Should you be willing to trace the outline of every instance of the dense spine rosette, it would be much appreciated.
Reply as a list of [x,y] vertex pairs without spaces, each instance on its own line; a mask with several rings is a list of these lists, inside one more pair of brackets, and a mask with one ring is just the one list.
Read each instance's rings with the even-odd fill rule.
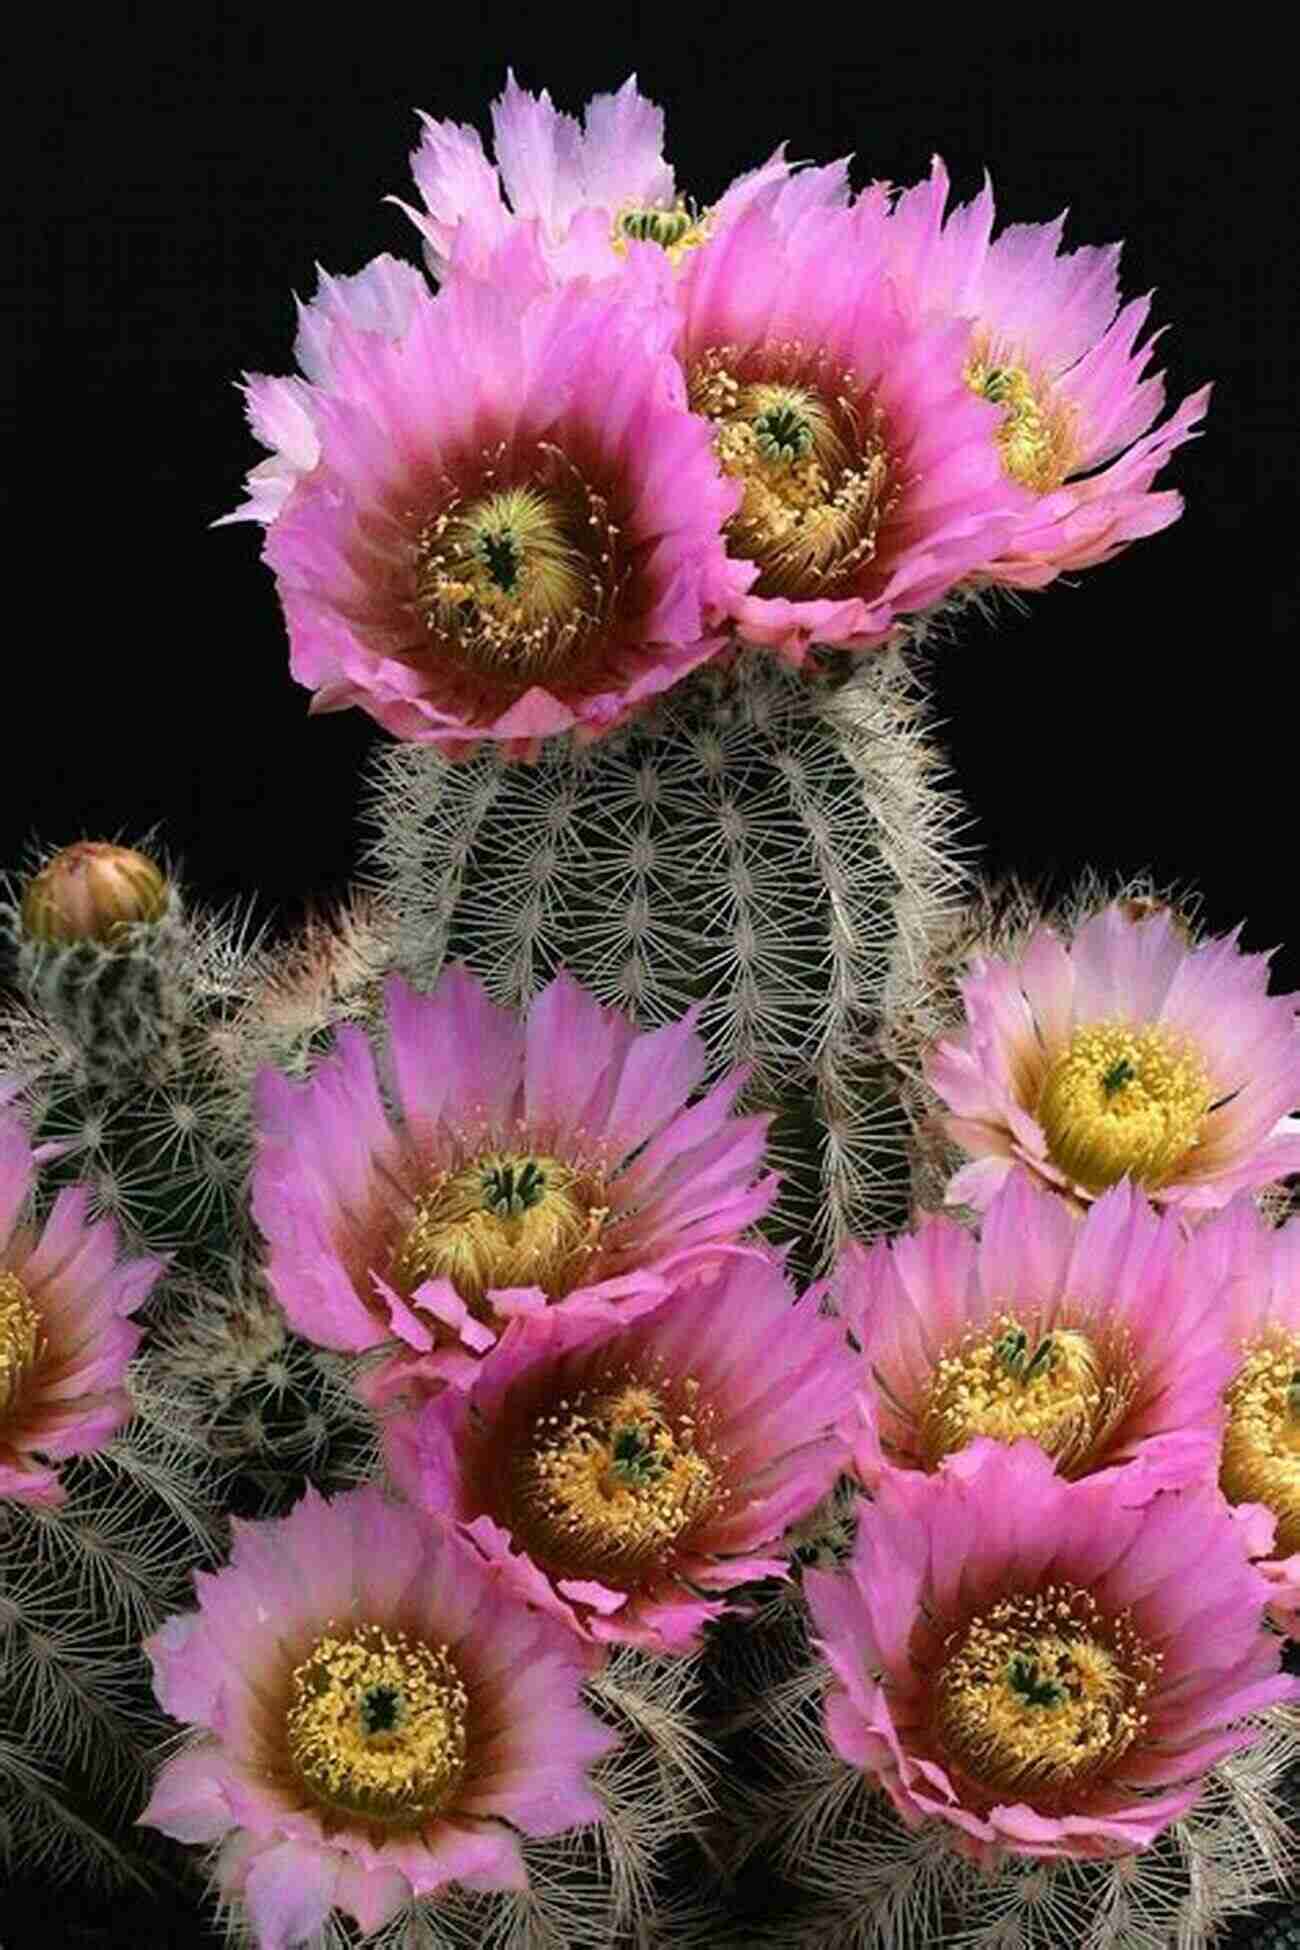
[[800,659],[812,641],[853,650],[888,643],[902,617],[932,609],[962,579],[996,554],[1027,493],[1003,471],[994,436],[999,412],[970,389],[963,376],[969,328],[963,321],[909,319],[889,283],[856,247],[855,217],[835,206],[809,208],[794,225],[760,203],[682,269],[679,348],[691,405],[712,430],[719,465],[741,488],[741,502],[726,527],[731,555],[751,565],[756,579],[733,608],[740,635]]
[[[782,145],[766,163],[738,178],[716,202],[702,211],[677,193],[673,169],[664,158],[664,112],[640,95],[633,76],[615,94],[597,95],[587,104],[583,124],[556,109],[545,90],[538,97],[520,89],[512,76],[491,111],[497,163],[489,162],[477,130],[423,115],[423,134],[410,162],[425,210],[403,205],[421,233],[430,270],[439,277],[501,243],[518,224],[535,224],[546,259],[557,276],[609,277],[620,272],[637,248],[654,247],[674,265],[721,233],[756,197],[790,179]],[[835,201],[847,195],[845,166],[840,164],[798,176],[800,197]]]
[[[704,1623],[726,1610],[726,1601],[712,1596],[758,1578],[787,1575],[781,1535],[828,1493],[846,1457],[834,1424],[847,1410],[857,1371],[838,1324],[820,1315],[813,1294],[800,1300],[771,1258],[740,1249],[710,1281],[692,1280],[652,1312],[625,1326],[604,1327],[554,1314],[513,1323],[466,1392],[450,1389],[388,1421],[386,1448],[396,1479],[416,1505],[457,1521],[527,1599],[594,1638],[678,1653],[695,1647]],[[377,1409],[389,1409],[420,1378],[397,1363],[366,1388]]]
[[223,1896],[243,1903],[261,1950],[284,1950],[318,1928],[335,1906],[373,1932],[415,1898],[455,1883],[474,1889],[518,1890],[528,1885],[519,1836],[543,1836],[601,1821],[604,1810],[587,1771],[617,1740],[580,1698],[590,1666],[573,1636],[517,1601],[453,1532],[388,1504],[377,1491],[360,1489],[329,1504],[310,1492],[285,1520],[238,1527],[230,1566],[198,1580],[199,1612],[173,1618],[148,1642],[158,1696],[168,1711],[204,1734],[164,1767],[142,1820],[185,1841],[223,1842],[215,1877]]
[[1083,1477],[1136,1459],[1154,1472],[1212,1471],[1222,1420],[1220,1396],[1233,1368],[1222,1334],[1227,1282],[1210,1252],[1185,1236],[1175,1214],[1158,1215],[1128,1184],[1113,1188],[1079,1222],[1058,1197],[1018,1170],[984,1213],[979,1239],[946,1218],[926,1218],[911,1235],[846,1248],[829,1286],[861,1349],[856,1468],[869,1488],[896,1470],[932,1472],[975,1437],[1036,1441],[1066,1477]]
[[59,1193],[42,1227],[20,1222],[34,1182],[33,1149],[17,1117],[0,1111],[0,1496],[56,1506],[64,1497],[58,1464],[102,1447],[127,1419],[131,1404],[124,1377],[141,1335],[128,1317],[141,1306],[162,1269],[159,1260],[143,1257],[119,1259],[117,1230],[109,1219],[88,1224],[89,1187],[68,1187]]
[[926,1064],[927,1081],[948,1108],[947,1133],[974,1158],[950,1181],[949,1200],[984,1207],[1018,1160],[1077,1202],[1087,1202],[1126,1175],[1152,1199],[1192,1217],[1226,1204],[1238,1190],[1260,1188],[1300,1168],[1300,1121],[1289,1114],[1300,1100],[1300,1045],[1294,996],[1267,994],[1268,954],[1241,954],[1237,934],[1192,945],[1168,908],[1134,915],[1131,903],[1117,902],[1086,920],[1068,944],[1049,926],[1038,928],[1015,959],[975,957],[962,988],[967,1023],[960,1034],[940,1041]]
[[906,1824],[949,1823],[954,1848],[992,1862],[1003,1852],[1047,1858],[1114,1854],[1145,1847],[1196,1803],[1212,1765],[1257,1737],[1247,1718],[1300,1694],[1300,1683],[1279,1672],[1280,1644],[1263,1623],[1272,1588],[1246,1561],[1240,1532],[1211,1484],[1157,1493],[1132,1470],[1081,1483],[1064,1480],[1036,1444],[978,1441],[933,1476],[896,1474],[863,1519],[847,1572],[805,1574],[815,1632],[837,1681],[827,1702],[827,1731],[835,1751],[879,1781]]
[[259,1150],[253,1185],[253,1213],[270,1245],[268,1277],[293,1327],[323,1345],[359,1351],[395,1336],[442,1373],[467,1375],[508,1317],[552,1310],[614,1320],[652,1305],[669,1291],[676,1270],[734,1239],[768,1208],[775,1186],[761,1170],[766,1120],[729,1115],[744,1078],[734,1074],[687,1108],[706,1065],[693,1014],[646,1034],[561,974],[536,998],[524,1020],[492,1002],[477,979],[458,966],[447,970],[432,995],[420,996],[396,975],[386,986],[387,1062],[398,1110],[391,1119],[381,1098],[372,1049],[362,1029],[345,1024],[334,1052],[304,1084],[265,1070],[257,1090]]
[[313,711],[361,706],[396,736],[464,753],[486,738],[523,757],[550,733],[597,737],[724,647],[723,619],[753,572],[727,558],[720,532],[740,495],[715,466],[708,428],[688,411],[682,377],[670,354],[677,316],[666,298],[595,290],[585,281],[552,290],[531,232],[519,230],[479,276],[460,276],[434,297],[414,272],[380,262],[324,289],[302,325],[310,382],[253,380],[250,395],[255,430],[276,452],[254,480],[244,513],[267,523],[265,557],[275,572],[290,636],[292,674],[314,692]]
[[1183,511],[1179,493],[1150,489],[1166,458],[1196,430],[1209,401],[1208,385],[1183,401],[1169,420],[1154,428],[1166,397],[1162,375],[1143,376],[1155,340],[1137,346],[1150,310],[1150,295],[1119,306],[1117,246],[1059,251],[1065,216],[1047,224],[1016,224],[992,241],[995,205],[988,181],[978,199],[944,216],[950,179],[937,157],[928,181],[904,192],[892,206],[863,200],[855,209],[863,266],[884,268],[910,313],[921,318],[964,320],[968,331],[964,370],[969,389],[1000,409],[990,436],[1008,478],[1027,490],[1021,516],[976,579],[1021,588],[1040,588],[1062,573],[1104,562],[1133,541],[1169,526]]

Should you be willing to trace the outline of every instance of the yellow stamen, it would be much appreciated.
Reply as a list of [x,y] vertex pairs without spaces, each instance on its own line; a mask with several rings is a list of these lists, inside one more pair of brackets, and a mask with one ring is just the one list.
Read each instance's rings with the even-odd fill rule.
[[678,264],[686,253],[707,241],[712,225],[712,212],[697,213],[680,199],[672,208],[632,205],[621,210],[615,219],[611,236],[612,247],[621,257],[626,255],[628,242],[632,240],[651,242],[660,246],[673,264]]
[[847,591],[859,571],[875,557],[880,526],[898,497],[879,416],[864,399],[852,372],[834,368],[799,344],[763,348],[763,376],[742,377],[745,361],[735,348],[714,348],[704,355],[688,377],[691,409],[716,421],[715,450],[722,468],[744,484],[744,500],[726,527],[732,554],[758,562],[761,572],[753,592],[763,596],[828,596]]
[[1121,1022],[1100,1021],[1078,1029],[1047,1072],[1036,1108],[1052,1160],[1074,1180],[1091,1191],[1101,1191],[1127,1174],[1144,1187],[1156,1188],[1175,1178],[1200,1140],[1203,1121],[1213,1101],[1206,1071],[1196,1052],[1159,1027],[1136,1029]]
[[927,1469],[980,1435],[1007,1442],[1029,1437],[1056,1459],[1062,1475],[1082,1476],[1104,1451],[1137,1391],[1138,1379],[1130,1345],[1123,1335],[1057,1323],[1045,1334],[1036,1320],[1004,1312],[982,1330],[967,1335],[935,1363],[917,1420],[920,1449]]
[[445,1645],[430,1646],[370,1624],[336,1634],[331,1620],[329,1629],[293,1673],[286,1727],[290,1760],[302,1783],[325,1807],[386,1824],[418,1826],[445,1807],[465,1773],[468,1695]]
[[[607,614],[617,592],[616,537],[603,497],[592,491],[557,451],[547,448],[548,465],[555,478],[549,487],[519,486],[490,491],[464,508],[455,495],[420,531],[417,546],[416,605],[432,642],[454,645],[474,666],[494,674],[525,680],[544,675],[574,658]],[[484,461],[485,479],[495,471],[488,458]]]
[[1006,473],[1028,488],[1044,494],[1060,486],[1074,468],[1073,414],[1064,402],[1054,401],[1045,382],[1034,380],[1024,366],[980,356],[969,361],[964,377],[972,390],[1004,408],[1004,416],[996,435]]
[[1229,1415],[1221,1452],[1221,1487],[1232,1503],[1258,1502],[1267,1506],[1277,1519],[1274,1553],[1282,1557],[1300,1550],[1300,1334],[1272,1333],[1243,1350],[1243,1361],[1225,1395]]
[[493,1151],[438,1179],[417,1205],[415,1217],[394,1259],[394,1277],[407,1290],[427,1278],[448,1277],[468,1306],[477,1307],[491,1288],[539,1286],[552,1298],[560,1297],[581,1281],[597,1248],[608,1207],[598,1201],[603,1184],[597,1173],[580,1171],[547,1154]]
[[14,1401],[25,1378],[34,1364],[41,1349],[40,1318],[23,1285],[12,1272],[0,1268],[0,1413],[7,1411]]
[[1160,1669],[1160,1655],[1135,1632],[1127,1613],[1104,1619],[1090,1593],[1066,1584],[1001,1600],[953,1636],[935,1684],[935,1728],[943,1749],[978,1785],[995,1795],[1030,1795],[1036,1802],[1104,1775],[1141,1735],[1148,1721],[1141,1705]]
[[698,1386],[689,1380],[681,1391],[632,1380],[593,1397],[586,1391],[536,1420],[528,1445],[516,1463],[512,1493],[515,1524],[533,1553],[566,1576],[611,1576],[624,1579],[667,1562],[684,1533],[707,1511],[717,1509],[727,1495],[708,1439],[709,1411],[697,1405]]

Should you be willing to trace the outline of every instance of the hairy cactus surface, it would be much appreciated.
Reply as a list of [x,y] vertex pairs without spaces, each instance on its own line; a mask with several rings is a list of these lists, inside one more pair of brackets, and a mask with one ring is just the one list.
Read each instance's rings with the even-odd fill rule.
[[137,1413],[103,1450],[63,1465],[67,1501],[57,1510],[9,1499],[0,1504],[0,1862],[8,1871],[95,1887],[140,1874],[142,1835],[131,1827],[147,1796],[159,1744],[169,1724],[154,1702],[140,1639],[188,1594],[191,1568],[214,1561],[221,1528],[213,1506],[214,1473],[141,1362],[131,1378]]

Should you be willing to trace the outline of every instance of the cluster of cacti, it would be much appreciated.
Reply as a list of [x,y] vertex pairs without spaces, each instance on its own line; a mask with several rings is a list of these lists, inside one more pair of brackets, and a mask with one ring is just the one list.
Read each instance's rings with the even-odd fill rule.
[[471,130],[429,120],[414,161],[429,272],[384,256],[301,309],[298,378],[252,378],[248,414],[265,448],[240,515],[264,526],[300,678],[323,710],[359,705],[396,737],[372,769],[365,885],[281,943],[198,908],[152,848],[83,841],[35,861],[4,911],[15,995],[0,1017],[0,1861],[23,1873],[200,1873],[214,1930],[258,1950],[748,1950],[1066,1950],[1196,1950],[1294,1877],[1300,1693],[1283,1651],[1300,1633],[1300,1222],[1284,1220],[1300,1153],[1300,1041],[1292,998],[1268,995],[1266,958],[1194,933],[1190,903],[1088,874],[1061,910],[973,882],[927,723],[921,648],[961,637],[970,610],[1100,562],[1179,512],[1153,479],[1205,408],[1201,392],[1159,427],[1137,304],[1121,308],[1114,251],[1061,252],[1051,225],[992,235],[991,191],[945,221],[945,172],[900,194],[773,156],[703,212],[677,197],[656,112],[630,84],[573,123],[510,84],[496,111],[500,174]]

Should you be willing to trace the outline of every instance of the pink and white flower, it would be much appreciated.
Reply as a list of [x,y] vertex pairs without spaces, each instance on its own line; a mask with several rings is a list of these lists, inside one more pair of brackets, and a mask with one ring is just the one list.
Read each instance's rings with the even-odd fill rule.
[[392,1118],[383,1105],[370,1041],[355,1025],[338,1029],[335,1050],[304,1084],[264,1069],[255,1087],[257,1150],[252,1211],[269,1244],[268,1278],[292,1326],[311,1340],[339,1349],[362,1350],[396,1338],[434,1374],[467,1379],[507,1319],[555,1310],[611,1323],[654,1305],[691,1269],[701,1269],[770,1207],[778,1180],[761,1171],[767,1118],[730,1116],[746,1074],[736,1071],[688,1107],[708,1061],[693,1009],[677,1023],[646,1033],[561,973],[531,1002],[525,1021],[495,1003],[467,969],[453,966],[425,996],[393,976],[386,985],[386,1065],[398,1109]]
[[1035,1440],[1067,1478],[1090,1476],[1122,1465],[1142,1467],[1160,1481],[1214,1476],[1223,1421],[1222,1394],[1235,1366],[1222,1332],[1228,1277],[1218,1259],[1187,1238],[1175,1213],[1159,1214],[1126,1182],[1102,1195],[1079,1222],[1060,1198],[1025,1171],[1017,1169],[985,1210],[978,1240],[953,1220],[927,1217],[910,1235],[845,1248],[829,1284],[840,1311],[862,1349],[854,1447],[857,1472],[869,1489],[901,1470],[931,1472],[974,1439]]
[[490,163],[476,129],[422,115],[423,134],[410,162],[425,210],[419,212],[395,198],[422,234],[429,269],[439,279],[467,265],[477,266],[521,224],[535,225],[546,260],[557,276],[614,277],[648,246],[671,264],[718,235],[760,196],[790,185],[800,210],[822,202],[847,202],[847,163],[793,173],[782,146],[762,165],[740,176],[708,209],[698,210],[678,194],[673,170],[664,157],[664,112],[643,97],[631,76],[616,93],[593,96],[581,122],[555,109],[546,90],[537,97],[520,88],[509,73],[504,93],[491,109],[496,161]]
[[519,1837],[549,1836],[602,1820],[606,1809],[588,1771],[618,1740],[580,1698],[591,1664],[575,1637],[521,1604],[455,1532],[394,1506],[371,1487],[326,1502],[311,1490],[284,1520],[236,1525],[230,1565],[216,1574],[196,1573],[199,1610],[169,1619],[147,1643],[160,1704],[202,1736],[164,1766],[141,1820],[184,1842],[222,1844],[214,1874],[223,1898],[243,1902],[261,1950],[299,1945],[337,1908],[372,1934],[412,1900],[456,1883],[471,1890],[523,1890],[529,1881]]
[[1220,1486],[1245,1527],[1258,1570],[1274,1585],[1272,1616],[1281,1629],[1300,1639],[1300,1220],[1292,1219],[1276,1229],[1264,1220],[1250,1197],[1243,1195],[1198,1231],[1197,1243],[1226,1292],[1219,1326],[1233,1363],[1225,1391],[1226,1419],[1219,1473]]
[[[479,1369],[471,1390],[441,1389],[387,1422],[385,1448],[395,1479],[416,1506],[456,1521],[528,1601],[594,1640],[629,1643],[660,1653],[693,1650],[705,1623],[728,1609],[722,1594],[755,1579],[788,1575],[781,1535],[829,1491],[848,1457],[834,1426],[847,1413],[858,1370],[839,1323],[819,1313],[816,1295],[797,1296],[771,1254],[736,1248],[712,1280],[687,1284],[650,1312],[626,1324],[600,1325],[554,1312],[513,1322]],[[401,1402],[414,1377],[399,1366],[364,1392],[380,1413]]]
[[513,757],[534,757],[542,737],[571,732],[580,743],[602,735],[727,646],[726,616],[754,572],[727,557],[721,531],[741,492],[716,469],[708,427],[688,411],[683,380],[671,352],[677,313],[665,295],[578,283],[553,288],[531,230],[520,227],[477,276],[461,276],[435,297],[415,271],[382,258],[351,280],[327,281],[303,319],[297,347],[307,379],[252,379],[247,393],[254,430],[274,454],[250,476],[249,497],[237,516],[266,524],[265,558],[275,573],[289,633],[292,674],[313,692],[314,713],[360,706],[396,736],[463,757],[487,739]]
[[[132,1413],[125,1375],[142,1335],[128,1317],[141,1306],[163,1269],[163,1261],[147,1257],[119,1259],[117,1230],[110,1219],[87,1222],[91,1187],[80,1185],[61,1189],[43,1226],[22,1222],[38,1159],[17,1116],[0,1111],[0,1496],[54,1508],[66,1500],[57,1465],[69,1458],[101,1449]],[[16,1092],[6,1088],[0,1101]]]
[[1171,453],[1195,433],[1209,402],[1208,384],[1183,401],[1164,425],[1154,426],[1166,399],[1163,374],[1145,376],[1155,338],[1138,345],[1150,311],[1150,295],[1119,305],[1118,245],[1060,251],[1065,215],[1049,224],[1012,224],[995,240],[992,185],[944,218],[950,179],[936,156],[928,180],[900,194],[892,208],[873,200],[859,211],[860,253],[867,266],[883,265],[906,305],[918,317],[965,320],[970,328],[966,367],[968,385],[1001,411],[992,437],[1008,476],[1028,490],[1022,517],[972,580],[1021,588],[1040,588],[1062,573],[1104,562],[1135,540],[1169,526],[1182,513],[1182,497],[1172,490],[1152,491],[1152,484]]
[[965,377],[970,331],[967,320],[918,320],[907,315],[882,269],[868,262],[858,245],[860,218],[835,205],[810,207],[792,224],[761,199],[683,266],[679,282],[682,322],[678,345],[692,406],[712,431],[720,465],[741,485],[742,499],[727,526],[728,547],[758,576],[732,609],[741,636],[800,661],[811,643],[864,650],[889,643],[902,618],[932,608],[959,582],[997,554],[1029,502],[1027,490],[1006,476],[995,440],[1001,410],[973,392]]
[[1010,1446],[981,1440],[950,1459],[936,1476],[897,1473],[864,1516],[845,1572],[804,1574],[816,1634],[834,1678],[826,1709],[827,1738],[841,1757],[878,1779],[905,1823],[948,1822],[957,1851],[990,1864],[1003,1855],[1098,1857],[1145,1848],[1196,1803],[1211,1767],[1258,1736],[1248,1717],[1300,1695],[1300,1682],[1279,1672],[1281,1642],[1264,1625],[1272,1587],[1247,1561],[1237,1526],[1212,1483],[1158,1492],[1141,1470],[1070,1483],[1032,1441]]
[[950,1181],[948,1200],[984,1208],[1018,1160],[1081,1204],[1127,1175],[1156,1203],[1174,1205],[1189,1219],[1222,1206],[1240,1190],[1266,1185],[1300,1168],[1300,1120],[1290,1114],[1300,1102],[1300,1035],[1296,1021],[1297,996],[1267,994],[1268,954],[1241,954],[1238,933],[1190,945],[1167,908],[1135,920],[1118,901],[1090,917],[1067,944],[1050,925],[1040,926],[1015,960],[977,956],[962,987],[967,1026],[938,1044],[925,1065],[927,1080],[947,1107],[946,1131],[974,1159]]

